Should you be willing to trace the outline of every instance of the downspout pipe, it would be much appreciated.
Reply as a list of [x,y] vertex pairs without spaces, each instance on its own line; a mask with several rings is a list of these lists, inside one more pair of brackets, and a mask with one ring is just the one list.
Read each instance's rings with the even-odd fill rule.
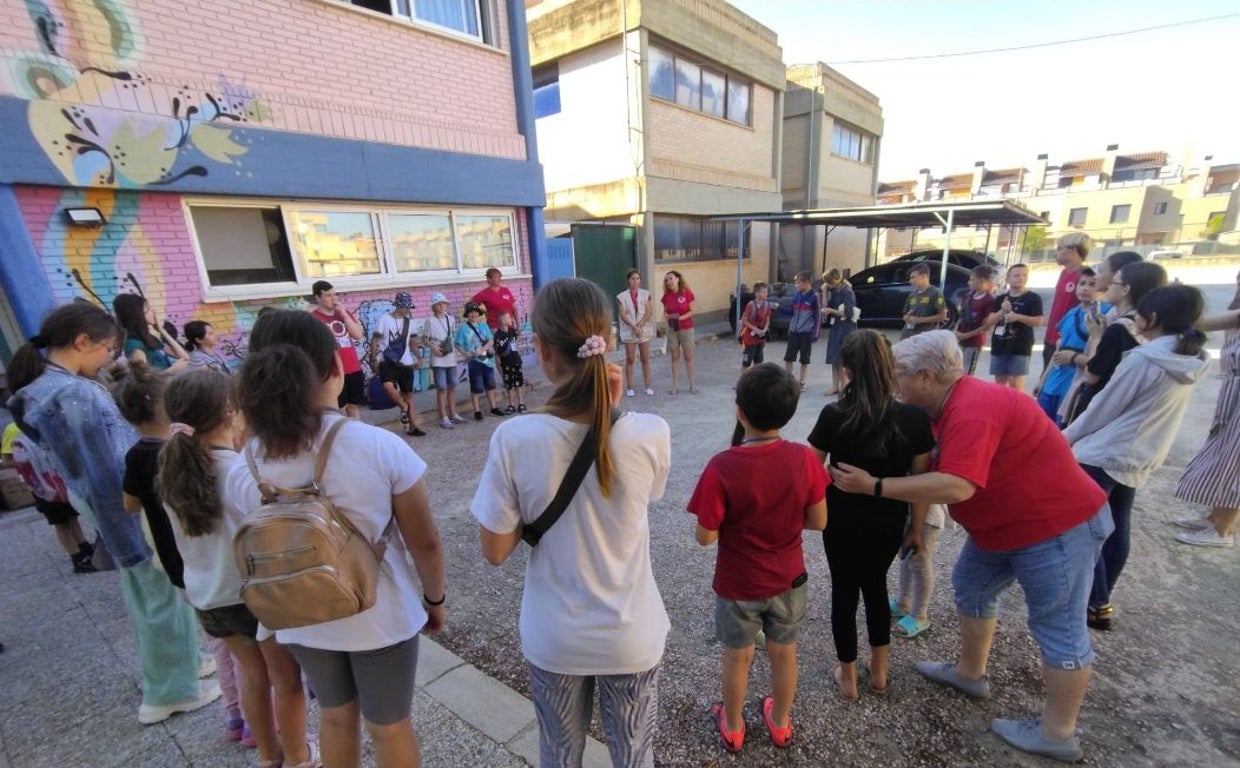
[[[518,131],[525,139],[527,162],[535,165],[539,164],[532,89],[532,77],[524,0],[506,0],[511,63],[513,78],[515,105]],[[549,280],[550,274],[547,249],[543,206],[525,208],[528,240],[533,286],[536,290]]]

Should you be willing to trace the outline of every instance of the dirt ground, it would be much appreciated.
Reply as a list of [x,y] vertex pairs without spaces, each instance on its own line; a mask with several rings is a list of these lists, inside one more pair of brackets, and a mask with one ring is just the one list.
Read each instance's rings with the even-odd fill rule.
[[[978,703],[926,682],[912,669],[915,661],[954,658],[959,638],[949,584],[950,569],[966,536],[959,527],[944,533],[936,558],[937,583],[931,610],[932,630],[913,640],[893,639],[891,689],[885,697],[864,693],[859,703],[839,699],[829,677],[834,658],[829,617],[829,580],[820,534],[806,534],[804,543],[810,578],[810,607],[800,643],[800,682],[794,712],[797,734],[791,749],[775,750],[766,735],[758,705],[769,688],[769,666],[761,651],[755,663],[746,713],[749,736],[742,754],[724,754],[707,715],[709,703],[719,700],[721,647],[713,640],[711,579],[716,551],[696,546],[685,505],[704,463],[727,444],[732,425],[732,389],[739,358],[734,345],[718,340],[697,347],[699,395],[668,396],[667,358],[655,358],[657,396],[625,400],[624,407],[659,414],[672,425],[673,465],[666,496],[650,508],[654,570],[672,622],[660,683],[660,730],[655,754],[659,766],[787,765],[792,766],[897,766],[1046,765],[1052,762],[1016,753],[987,731],[991,717],[1034,717],[1044,701],[1038,652],[1024,625],[1024,604],[1016,587],[1003,602],[990,668],[993,699]],[[1240,659],[1233,634],[1240,631],[1240,551],[1193,548],[1174,542],[1170,518],[1184,509],[1171,495],[1178,476],[1205,436],[1220,380],[1213,374],[1201,386],[1166,466],[1136,496],[1130,561],[1115,594],[1115,631],[1093,634],[1098,663],[1080,721],[1087,764],[1103,766],[1240,766]],[[482,561],[475,526],[468,512],[474,486],[433,480],[433,503],[446,547],[450,605],[445,644],[481,669],[528,694],[517,626],[526,553],[524,546],[500,569]],[[413,442],[433,468],[482,463],[493,419]],[[811,368],[811,386],[784,435],[803,442],[826,398],[828,371],[820,362]],[[767,356],[778,360],[783,346],[776,342]],[[544,385],[531,402],[546,397]]]

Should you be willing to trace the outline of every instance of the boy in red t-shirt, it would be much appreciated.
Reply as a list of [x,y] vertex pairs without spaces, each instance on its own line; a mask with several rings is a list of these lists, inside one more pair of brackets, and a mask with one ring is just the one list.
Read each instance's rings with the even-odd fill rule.
[[823,530],[826,525],[826,489],[830,480],[808,446],[782,441],[779,431],[795,413],[801,389],[795,377],[770,363],[754,366],[742,375],[736,392],[737,417],[745,432],[737,446],[716,455],[707,465],[688,504],[688,511],[697,517],[696,540],[703,546],[719,542],[714,580],[716,633],[724,646],[723,704],[712,705],[712,714],[726,750],[736,752],[742,748],[745,730],[743,708],[757,633],[764,630],[772,671],[772,695],[763,698],[763,718],[774,745],[788,747],[793,735],[790,712],[797,681],[796,639],[806,608],[806,575],[802,547],[802,530]]
[[740,319],[738,338],[742,348],[742,373],[752,365],[764,363],[764,347],[768,337],[770,323],[773,312],[767,301],[768,289],[766,282],[759,282],[755,284],[752,300],[745,306]]
[[998,302],[994,292],[996,271],[993,266],[983,264],[972,269],[968,283],[969,291],[960,297],[958,309],[959,320],[954,331],[962,351],[965,372],[974,376],[977,361],[984,345],[986,330],[985,324],[990,315],[996,311]]

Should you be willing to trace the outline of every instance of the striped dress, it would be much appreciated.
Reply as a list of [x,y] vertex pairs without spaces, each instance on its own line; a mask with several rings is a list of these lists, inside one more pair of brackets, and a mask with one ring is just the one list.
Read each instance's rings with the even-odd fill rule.
[[1224,378],[1208,438],[1198,453],[1189,463],[1177,487],[1175,495],[1178,499],[1215,508],[1240,509],[1240,330],[1228,331],[1221,353],[1221,368]]

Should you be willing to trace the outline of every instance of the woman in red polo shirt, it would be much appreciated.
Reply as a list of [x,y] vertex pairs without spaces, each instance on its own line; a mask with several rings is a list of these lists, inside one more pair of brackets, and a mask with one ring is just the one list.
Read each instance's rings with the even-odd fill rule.
[[991,729],[1016,749],[1063,760],[1078,761],[1082,754],[1075,727],[1094,661],[1085,617],[1095,560],[1113,525],[1104,493],[1076,462],[1066,440],[1033,399],[1023,393],[963,374],[961,349],[950,331],[933,331],[903,340],[894,349],[898,389],[904,402],[926,409],[938,437],[939,453],[934,471],[915,476],[882,478],[846,464],[831,468],[832,479],[844,491],[906,501],[950,504],[951,515],[970,534],[953,571],[953,587],[961,625],[962,651],[956,662],[920,662],[916,667],[926,677],[976,698],[988,698],[987,659],[995,629],[998,597],[1018,581],[1028,606],[1028,626],[1041,651],[1048,699],[1039,719],[993,719]]
[[692,314],[692,303],[695,297],[679,271],[671,270],[666,273],[664,280],[664,291],[661,298],[667,324],[667,351],[671,359],[672,387],[668,394],[676,395],[679,390],[679,359],[683,351],[690,394],[697,394],[694,382],[695,375],[694,360],[694,338]]

